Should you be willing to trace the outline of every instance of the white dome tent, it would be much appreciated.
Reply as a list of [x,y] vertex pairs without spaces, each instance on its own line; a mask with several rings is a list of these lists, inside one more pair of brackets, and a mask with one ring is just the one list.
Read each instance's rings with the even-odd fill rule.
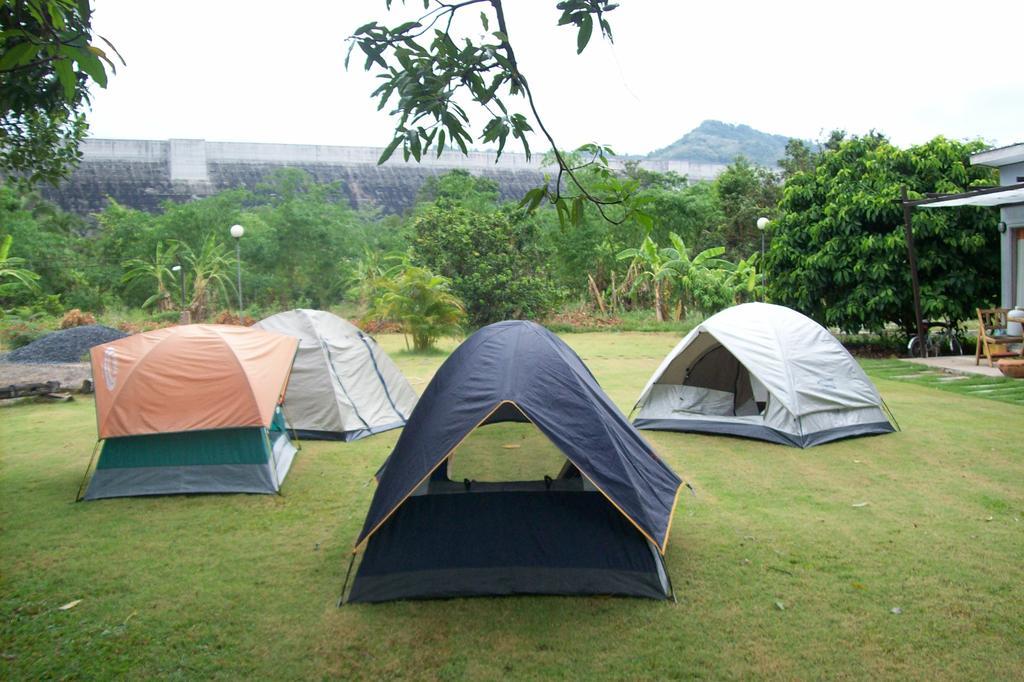
[[283,408],[290,427],[300,438],[350,441],[403,426],[417,402],[417,395],[398,368],[370,337],[350,323],[326,311],[297,309],[271,316],[257,323],[255,327],[299,338],[299,346],[288,385]]
[[690,332],[666,357],[643,390],[634,409],[634,425],[639,429],[699,432],[747,437],[800,447],[807,447],[843,438],[892,432],[894,428],[884,413],[881,397],[858,363],[832,334],[809,318],[786,307],[762,303],[747,303],[718,312]]

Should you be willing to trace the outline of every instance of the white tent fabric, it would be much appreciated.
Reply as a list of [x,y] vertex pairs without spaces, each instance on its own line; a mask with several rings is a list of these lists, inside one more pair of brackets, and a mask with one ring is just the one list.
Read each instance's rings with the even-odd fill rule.
[[881,396],[858,364],[833,335],[811,319],[786,307],[761,303],[749,303],[729,308],[711,317],[689,333],[664,360],[644,388],[634,409],[636,427],[644,429],[695,431],[752,437],[802,447],[851,436],[890,432],[894,430],[882,410]]
[[352,324],[326,311],[296,309],[271,316],[255,324],[258,328],[298,337],[299,346],[286,392],[284,411],[290,427],[301,437],[350,441],[404,425],[419,398],[397,367],[372,339]]

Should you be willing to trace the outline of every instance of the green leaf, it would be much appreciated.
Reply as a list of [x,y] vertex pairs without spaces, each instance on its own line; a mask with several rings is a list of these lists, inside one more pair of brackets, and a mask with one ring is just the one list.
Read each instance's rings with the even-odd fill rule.
[[581,18],[580,28],[579,29],[577,39],[577,53],[579,54],[583,52],[590,40],[592,34],[593,24],[592,17],[588,14],[584,14]]
[[5,71],[28,63],[34,58],[38,51],[38,46],[30,42],[26,42],[13,47],[0,57],[0,71]]
[[485,13],[481,11],[480,16],[481,22],[485,31],[489,31],[489,24],[488,19]]
[[69,102],[73,102],[75,98],[77,79],[69,59],[65,58],[58,58],[53,64],[54,70],[63,89],[65,100]]
[[91,55],[79,57],[78,62],[79,69],[85,73],[102,88],[106,88],[107,84],[107,76],[102,63],[98,57]]
[[396,136],[388,146],[384,150],[378,160],[377,164],[381,165],[387,161],[392,155],[404,138],[404,136]]

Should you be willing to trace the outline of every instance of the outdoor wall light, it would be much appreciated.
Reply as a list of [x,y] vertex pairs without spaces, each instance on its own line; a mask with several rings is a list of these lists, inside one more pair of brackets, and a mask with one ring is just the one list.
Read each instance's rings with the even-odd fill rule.
[[997,225],[997,229],[1000,234],[1005,234],[1007,230],[1007,225],[1005,221],[1000,221]]

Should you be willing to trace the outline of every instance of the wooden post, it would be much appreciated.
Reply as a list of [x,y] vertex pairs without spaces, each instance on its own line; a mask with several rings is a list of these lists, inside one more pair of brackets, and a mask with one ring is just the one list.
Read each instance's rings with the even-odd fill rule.
[[594,279],[591,274],[588,273],[587,278],[588,276],[589,287],[602,315],[606,315],[606,309],[603,300],[603,296],[599,290]]
[[611,272],[611,306],[613,314],[618,312],[619,307],[617,294],[616,275],[614,268]]
[[926,357],[927,353],[925,338],[925,332],[922,314],[920,289],[914,242],[911,224],[911,214],[913,207],[909,204],[908,191],[905,184],[901,188],[901,202],[903,210],[905,232],[911,276],[914,310],[920,353],[921,357]]

